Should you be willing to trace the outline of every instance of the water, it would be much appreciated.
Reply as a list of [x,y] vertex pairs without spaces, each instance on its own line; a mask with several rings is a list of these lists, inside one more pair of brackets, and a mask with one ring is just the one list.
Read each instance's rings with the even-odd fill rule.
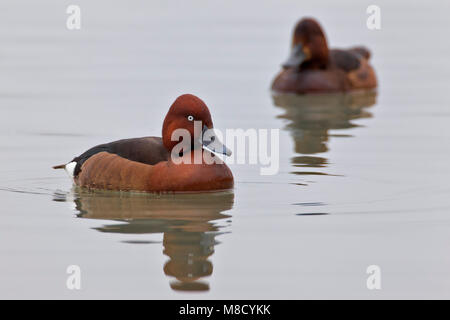
[[[449,131],[449,45],[444,36],[448,29],[449,4],[378,1],[382,11],[382,29],[374,32],[365,28],[366,3],[319,1],[300,3],[296,1],[228,1],[222,4],[202,2],[162,2],[77,1],[82,10],[82,30],[69,32],[65,26],[67,4],[50,1],[12,1],[0,3],[0,108],[0,199],[2,203],[0,230],[0,298],[290,298],[450,298],[450,258],[447,251],[450,242]],[[51,166],[69,160],[93,145],[128,137],[160,135],[162,121],[170,104],[180,94],[189,92],[200,96],[210,107],[216,128],[280,128],[280,170],[276,176],[261,176],[257,165],[231,165],[236,183],[233,193],[173,196],[153,196],[112,193],[91,193],[73,188],[63,172],[51,170]],[[292,26],[302,15],[316,16],[322,23],[332,46],[369,45],[380,84],[379,92],[333,97],[298,98],[290,96],[271,97],[270,83],[287,53]],[[371,291],[366,288],[366,267],[375,264],[382,268],[382,289]],[[82,268],[82,290],[68,290],[66,268],[74,264]]]

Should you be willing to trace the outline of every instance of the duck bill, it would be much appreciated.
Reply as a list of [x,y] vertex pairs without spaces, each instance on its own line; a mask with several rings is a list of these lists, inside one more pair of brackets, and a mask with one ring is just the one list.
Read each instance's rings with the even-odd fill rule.
[[282,65],[285,68],[289,68],[298,67],[304,62],[306,57],[303,51],[303,46],[300,44],[296,44],[291,50],[290,56],[288,58]]
[[207,150],[218,154],[222,154],[227,156],[231,156],[232,153],[230,149],[229,149],[220,141],[215,132],[213,128],[209,128],[205,126],[204,125],[203,130],[202,147]]

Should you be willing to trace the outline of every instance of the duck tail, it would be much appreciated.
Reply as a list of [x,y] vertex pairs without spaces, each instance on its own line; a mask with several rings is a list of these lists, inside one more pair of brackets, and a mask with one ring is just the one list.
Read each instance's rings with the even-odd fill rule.
[[77,164],[77,162],[75,161],[73,161],[66,164],[57,165],[52,167],[54,169],[64,169],[71,178],[74,178],[75,171]]

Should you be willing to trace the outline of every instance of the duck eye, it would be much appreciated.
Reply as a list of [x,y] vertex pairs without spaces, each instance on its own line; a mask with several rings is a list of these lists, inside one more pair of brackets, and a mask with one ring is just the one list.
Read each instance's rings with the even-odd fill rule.
[[193,121],[194,119],[195,118],[191,115],[188,115],[187,119],[190,121]]

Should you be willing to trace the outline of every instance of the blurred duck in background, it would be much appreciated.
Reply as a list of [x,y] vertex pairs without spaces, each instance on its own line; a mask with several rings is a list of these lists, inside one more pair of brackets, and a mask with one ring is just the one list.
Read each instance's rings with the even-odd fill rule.
[[286,62],[282,65],[283,69],[276,77],[271,85],[274,92],[299,94],[320,93],[344,92],[361,89],[373,89],[377,87],[377,82],[375,72],[369,63],[370,57],[370,51],[364,47],[355,47],[348,49],[329,49],[325,35],[321,27],[317,21],[311,18],[304,18],[296,24],[293,34],[291,53]]

